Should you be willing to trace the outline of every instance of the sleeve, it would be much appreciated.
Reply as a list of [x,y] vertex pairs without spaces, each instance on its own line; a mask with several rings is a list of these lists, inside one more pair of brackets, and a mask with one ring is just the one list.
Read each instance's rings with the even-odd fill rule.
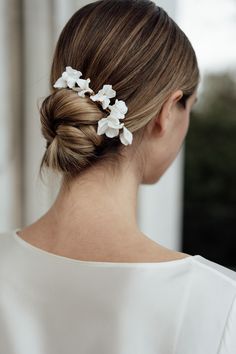
[[221,354],[236,354],[236,296],[235,296],[230,309],[224,329],[224,331],[220,342],[220,346],[218,352],[216,353]]

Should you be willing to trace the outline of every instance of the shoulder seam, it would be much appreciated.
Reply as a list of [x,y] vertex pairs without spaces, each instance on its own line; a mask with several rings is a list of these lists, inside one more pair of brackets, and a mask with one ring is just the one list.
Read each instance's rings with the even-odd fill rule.
[[225,322],[224,327],[220,341],[219,346],[217,352],[217,354],[220,354],[221,347],[223,342],[223,337],[224,339],[225,332],[230,316],[234,305],[236,301],[236,293],[235,296],[234,296],[228,312],[227,317]]
[[[194,257],[193,261],[199,264],[204,268],[210,269],[210,271],[214,272],[214,273],[219,275],[223,278],[228,281],[234,286],[236,291],[236,271],[235,274],[235,279],[233,279],[228,275],[225,274],[219,270],[214,268],[208,264],[206,264],[202,262],[198,259],[195,259]],[[233,274],[234,271],[226,267],[224,268],[230,272],[231,270]],[[219,266],[221,266],[220,263]],[[223,265],[222,267],[224,267]]]

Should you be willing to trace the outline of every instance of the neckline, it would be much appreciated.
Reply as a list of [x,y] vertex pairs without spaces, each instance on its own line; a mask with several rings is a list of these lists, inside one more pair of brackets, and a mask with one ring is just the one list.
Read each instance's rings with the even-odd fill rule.
[[184,258],[179,259],[175,260],[160,262],[117,262],[95,261],[83,260],[75,259],[49,252],[33,245],[29,243],[20,237],[17,232],[22,230],[19,228],[15,228],[11,233],[11,235],[18,245],[23,246],[27,249],[32,251],[39,255],[44,256],[52,260],[59,261],[67,263],[71,263],[85,265],[99,266],[120,267],[146,267],[150,266],[159,267],[168,267],[172,265],[184,264],[202,256],[198,255],[191,255]]

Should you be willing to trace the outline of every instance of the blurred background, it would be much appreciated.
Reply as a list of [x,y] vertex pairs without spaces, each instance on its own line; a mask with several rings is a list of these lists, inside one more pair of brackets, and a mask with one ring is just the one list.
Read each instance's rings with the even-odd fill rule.
[[[190,119],[190,125],[185,144],[174,162],[156,185],[140,187],[139,195],[138,218],[141,230],[151,238],[167,247],[193,255],[198,254],[227,267],[236,270],[236,43],[236,0],[163,0],[155,1],[157,5],[163,7],[187,35],[196,51],[202,76],[198,94],[198,102],[194,107]],[[48,94],[50,66],[57,38],[66,22],[75,11],[91,1],[71,0],[0,0],[0,103],[0,232],[22,227],[31,223],[40,217],[51,205],[58,191],[61,179],[50,172],[44,184],[38,176],[40,162],[46,145],[41,135],[38,108],[41,99]]]
[[211,0],[194,2],[193,0],[179,0],[179,14],[182,27],[190,37],[199,59],[199,63],[203,76],[200,99],[191,117],[191,128],[187,136],[185,148],[184,187],[183,241],[182,246],[186,253],[199,253],[217,262],[235,269],[236,263],[236,118],[236,0]]

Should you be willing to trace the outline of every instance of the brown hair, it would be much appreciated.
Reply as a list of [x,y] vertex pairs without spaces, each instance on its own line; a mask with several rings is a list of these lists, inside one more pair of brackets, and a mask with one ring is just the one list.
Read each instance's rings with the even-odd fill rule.
[[[51,87],[51,93],[42,103],[40,110],[43,135],[47,141],[47,146],[40,167],[40,172],[45,165],[69,177],[77,176],[82,170],[96,162],[108,160],[118,162],[121,155],[121,148],[126,148],[120,142],[119,137],[111,138],[96,133],[98,120],[104,117],[104,112],[98,102],[94,102],[88,97],[83,98],[78,96],[76,92],[69,89],[54,89],[53,84],[60,77],[66,66],[82,71],[83,79],[91,78],[90,86],[96,94],[104,84],[111,84],[116,93],[116,98],[124,101],[129,108],[124,121],[126,127],[133,133],[133,144],[137,144],[147,125],[160,111],[163,104],[172,92],[177,89],[181,89],[184,95],[180,101],[184,108],[186,99],[193,94],[198,85],[200,77],[197,60],[193,47],[185,34],[163,8],[156,6],[154,2],[147,0],[101,0],[89,4],[81,8],[72,16],[63,29],[56,46],[52,64],[50,81]],[[110,104],[116,102],[114,97]]]

